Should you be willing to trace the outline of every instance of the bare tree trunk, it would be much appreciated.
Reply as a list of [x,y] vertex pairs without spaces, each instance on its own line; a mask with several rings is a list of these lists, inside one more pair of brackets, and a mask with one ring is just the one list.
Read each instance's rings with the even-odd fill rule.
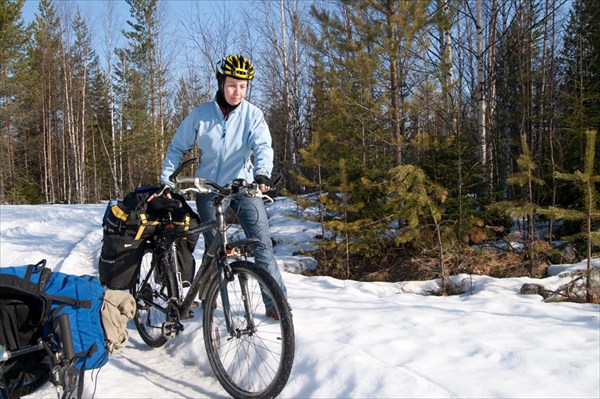
[[[12,124],[12,114],[11,116],[10,111],[12,100],[7,89],[4,98],[4,108],[8,111],[2,127],[2,133],[1,137],[4,149],[6,149],[1,151],[2,156],[0,160],[3,166],[0,169],[0,203],[4,203],[7,199],[7,187],[14,185],[16,181],[14,146],[14,142]],[[3,86],[5,87],[8,80],[8,68],[6,65],[2,65],[2,72]]]
[[440,31],[440,55],[442,59],[441,65],[443,65],[443,90],[445,90],[446,111],[451,120],[450,135],[456,135],[458,128],[458,121],[455,103],[455,86],[453,64],[452,38],[451,31],[452,27],[451,24],[452,16],[450,14],[449,0],[442,0],[441,8],[442,10],[442,23]]
[[293,132],[290,126],[293,118],[292,113],[291,89],[290,87],[289,68],[287,52],[286,23],[286,17],[284,5],[284,0],[280,0],[280,25],[281,43],[280,47],[282,68],[283,72],[284,98],[285,122],[286,142],[287,143],[286,150],[287,157],[286,158],[288,168],[292,168],[295,150]]
[[159,146],[159,158],[157,159],[162,159],[163,153],[164,155],[166,151],[165,134],[165,100],[164,102],[165,85],[164,72],[162,56],[161,43],[160,38],[157,42],[157,48],[158,70],[157,76],[158,90],[158,124]]
[[396,167],[403,164],[403,153],[402,149],[404,144],[404,139],[401,127],[400,104],[399,93],[400,73],[401,73],[399,57],[398,58],[397,35],[397,24],[395,21],[395,14],[393,9],[394,3],[389,1],[385,4],[386,20],[386,30],[385,34],[387,38],[389,46],[390,66],[389,80],[390,86],[390,100],[391,111],[392,133],[394,141],[395,151],[395,157]]
[[476,22],[477,38],[477,51],[476,55],[477,63],[477,101],[478,105],[477,110],[479,149],[478,153],[480,162],[485,168],[488,162],[487,157],[487,121],[486,117],[487,109],[487,102],[485,94],[485,81],[483,59],[483,32],[482,9],[482,0],[477,0],[476,6],[477,10]]
[[[552,183],[551,188],[552,192],[551,205],[556,207],[558,185],[555,174],[558,170],[555,155],[555,144],[556,136],[554,120],[555,120],[555,97],[554,93],[555,85],[555,59],[555,37],[556,33],[555,28],[555,12],[551,12],[550,23],[550,53],[549,57],[550,63],[548,93],[549,100],[547,114],[548,122],[549,152],[552,174],[551,172]],[[553,238],[553,225],[554,219],[551,217],[549,226],[548,239],[551,242]],[[552,0],[552,10],[554,10],[554,5],[555,1]]]
[[[90,137],[91,141],[92,161],[92,170],[93,182],[92,186],[94,191],[90,193],[91,202],[95,203],[100,201],[100,182],[98,178],[98,168],[97,170],[98,161],[96,151],[96,144],[94,134],[91,134]],[[100,135],[103,133],[99,131]]]
[[78,165],[81,168],[79,173],[80,177],[78,203],[85,203],[87,195],[86,155],[87,149],[86,144],[87,140],[86,127],[86,120],[87,90],[88,68],[88,59],[87,50],[84,54],[83,74],[81,84],[81,111],[80,134],[79,141],[80,139],[80,148],[78,156],[79,160]]
[[291,160],[293,170],[296,170],[298,166],[298,152],[302,143],[302,134],[300,126],[300,105],[301,101],[300,96],[300,50],[299,45],[300,39],[300,24],[297,0],[292,1],[293,6],[291,27],[292,31],[292,74],[291,81],[292,114],[292,118],[294,145],[294,150],[292,154],[292,162]]
[[493,135],[494,129],[494,120],[496,109],[495,105],[496,91],[496,84],[497,80],[495,64],[496,58],[497,17],[498,11],[497,0],[492,0],[492,8],[488,33],[489,41],[488,45],[487,70],[487,78],[489,82],[488,86],[487,107],[485,114],[483,116],[485,119],[485,125],[488,129],[487,141],[490,145],[487,149],[486,159],[488,160],[486,168],[489,194],[491,195],[494,184],[495,164],[494,156],[495,152],[493,149],[494,145]]
[[[109,87],[110,128],[110,152],[107,151],[107,156],[109,160],[109,167],[113,182],[114,194],[116,198],[122,198],[122,169],[119,164],[118,160],[122,158],[122,154],[120,144],[121,135],[117,135],[115,108],[115,94],[113,84],[111,83]],[[107,74],[110,82],[112,82],[114,45],[113,43],[115,35],[114,20],[114,2],[110,1],[106,3],[105,33],[106,41]]]
[[44,190],[46,202],[53,203],[56,201],[55,192],[54,169],[55,167],[53,154],[54,148],[52,121],[51,114],[53,111],[53,105],[51,99],[51,77],[48,70],[49,66],[44,64],[42,67],[42,90],[43,96],[42,117],[43,123],[42,128],[44,139],[44,145],[42,169],[41,173],[42,179],[42,186]]
[[[68,203],[71,203],[71,191],[75,182],[75,191],[79,183],[78,153],[78,141],[76,135],[74,118],[73,103],[71,94],[72,86],[72,79],[70,67],[67,59],[68,55],[61,40],[61,50],[62,72],[64,102],[63,117],[63,136],[68,139],[69,150],[70,156],[63,156],[64,161],[63,168],[63,179],[65,190],[65,196]],[[70,165],[72,161],[72,168],[74,175],[74,183],[69,178]],[[62,145],[67,147],[67,140],[64,140]],[[63,150],[66,154],[67,149]]]

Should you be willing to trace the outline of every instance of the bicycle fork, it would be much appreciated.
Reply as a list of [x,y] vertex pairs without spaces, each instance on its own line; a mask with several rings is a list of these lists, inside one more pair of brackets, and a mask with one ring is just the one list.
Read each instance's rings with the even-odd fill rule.
[[226,325],[230,338],[239,338],[245,335],[253,335],[256,330],[252,314],[252,306],[248,289],[248,279],[246,275],[242,273],[237,273],[237,283],[239,284],[240,292],[240,299],[243,303],[245,323],[245,328],[236,327],[231,312],[229,293],[227,289],[228,284],[235,283],[232,270],[228,264],[222,265],[223,270],[219,275],[219,282],[220,290],[223,306],[223,311]]

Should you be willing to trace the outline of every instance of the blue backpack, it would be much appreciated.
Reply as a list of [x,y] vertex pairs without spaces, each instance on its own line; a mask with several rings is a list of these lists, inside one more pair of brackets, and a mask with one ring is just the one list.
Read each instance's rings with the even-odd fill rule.
[[[108,360],[108,355],[101,315],[105,289],[95,276],[77,276],[59,272],[54,272],[45,266],[44,260],[35,265],[30,265],[0,268],[0,345],[9,351],[17,350],[38,340],[50,340],[58,317],[66,313],[69,319],[76,367],[82,377],[83,371],[102,367]],[[20,387],[35,384],[36,387],[49,379],[43,373],[49,367],[39,367],[49,360],[35,357],[26,364],[22,360],[15,358],[12,363],[5,362],[3,366],[4,384],[10,388],[12,383]]]

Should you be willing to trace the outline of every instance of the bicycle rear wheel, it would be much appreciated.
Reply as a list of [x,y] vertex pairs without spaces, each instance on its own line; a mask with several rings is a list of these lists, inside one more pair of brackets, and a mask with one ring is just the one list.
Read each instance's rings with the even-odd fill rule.
[[140,262],[139,274],[135,286],[131,289],[131,293],[136,301],[136,310],[134,321],[137,331],[144,342],[151,347],[162,347],[168,340],[164,333],[164,326],[167,321],[167,317],[166,312],[160,309],[166,309],[168,298],[166,294],[167,290],[163,283],[157,266],[152,270],[152,265],[155,261],[153,252],[147,249]]
[[[228,330],[226,322],[218,275],[211,281],[204,304],[203,325],[204,339],[209,361],[217,378],[228,393],[237,398],[262,398],[277,396],[285,386],[292,368],[295,348],[295,340],[292,318],[284,295],[272,276],[265,270],[250,262],[238,261],[232,263],[233,281],[222,281],[226,285],[232,324],[232,328]],[[266,315],[265,299],[271,299],[278,315],[277,320]]]

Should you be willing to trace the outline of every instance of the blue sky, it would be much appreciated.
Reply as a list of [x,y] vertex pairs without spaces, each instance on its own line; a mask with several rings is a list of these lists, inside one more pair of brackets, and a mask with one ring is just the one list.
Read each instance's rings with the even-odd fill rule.
[[[207,0],[166,0],[165,2],[170,11],[174,12],[178,16],[188,16],[190,11],[193,9],[195,3],[206,4],[209,8],[219,4],[238,8],[244,3],[248,3],[248,0],[227,0],[223,1]],[[100,0],[55,0],[56,3],[68,3],[73,7],[79,6],[84,14],[89,18],[95,16],[101,16],[105,9],[105,3],[108,1]],[[39,0],[26,0],[23,9],[23,17],[26,22],[31,22],[38,8]],[[116,11],[124,17],[129,17],[129,7],[124,0],[114,0]]]
[[[248,4],[249,0],[162,0],[170,17],[176,20],[179,18],[188,18],[197,6],[204,8],[208,11],[216,8],[223,7],[234,9],[239,9]],[[104,15],[106,11],[106,4],[111,0],[54,0],[56,5],[62,4],[66,6],[75,9],[78,5],[85,16],[94,24],[96,19],[101,19]],[[32,22],[38,9],[39,0],[26,0],[23,7],[23,17],[26,22]],[[115,12],[123,19],[129,18],[129,7],[125,0],[113,0],[115,5]]]
[[[183,68],[189,61],[190,55],[199,53],[189,48],[193,47],[188,32],[183,25],[189,25],[193,18],[199,18],[206,21],[214,20],[216,15],[222,13],[226,10],[235,14],[239,12],[251,3],[247,0],[162,0],[161,8],[164,12],[164,18],[162,22],[165,35],[174,54],[175,61],[171,65],[175,68]],[[95,49],[101,60],[106,58],[106,29],[107,13],[109,0],[53,0],[59,16],[63,14],[60,10],[67,10],[73,15],[78,6],[88,23],[88,27],[91,32]],[[124,39],[119,31],[129,29],[126,21],[131,18],[128,4],[123,0],[114,0],[113,16],[114,32],[117,43],[113,43],[113,47],[120,47],[125,46]],[[22,10],[23,19],[27,23],[33,22],[38,11],[39,0],[26,0]]]

